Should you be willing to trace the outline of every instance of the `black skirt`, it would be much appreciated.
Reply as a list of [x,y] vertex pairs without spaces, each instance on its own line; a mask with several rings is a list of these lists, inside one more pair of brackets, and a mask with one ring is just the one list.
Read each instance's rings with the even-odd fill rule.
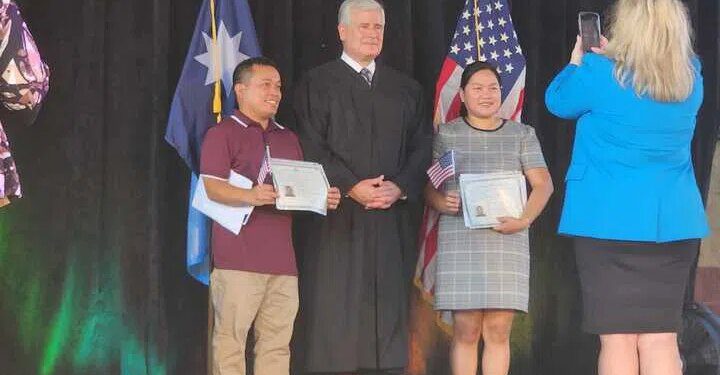
[[691,267],[697,257],[699,240],[686,240],[663,243],[606,240],[582,237],[576,237],[575,242],[576,260],[581,284],[583,303],[583,320],[582,327],[585,332],[596,334],[677,332],[680,328],[683,303]]

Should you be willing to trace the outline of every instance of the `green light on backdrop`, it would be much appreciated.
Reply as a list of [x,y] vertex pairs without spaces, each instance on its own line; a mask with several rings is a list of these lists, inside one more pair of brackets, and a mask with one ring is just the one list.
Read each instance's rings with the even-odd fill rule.
[[23,305],[22,303],[19,328],[19,338],[25,351],[29,350],[33,342],[33,338],[38,337],[40,334],[42,328],[39,323],[41,320],[40,310],[42,298],[40,282],[38,278],[35,276],[29,284]]
[[[47,375],[58,374],[94,374],[115,373],[119,368],[122,374],[142,374],[165,375],[168,371],[165,363],[158,358],[156,345],[127,313],[127,307],[123,298],[123,285],[121,263],[116,254],[111,261],[99,262],[96,257],[83,257],[78,254],[90,254],[93,249],[71,250],[61,258],[45,257],[47,249],[35,243],[36,239],[23,237],[11,224],[21,220],[16,211],[11,212],[0,212],[0,302],[0,309],[5,316],[15,318],[13,324],[17,330],[16,344],[22,347],[22,358],[18,358],[18,366],[28,366],[18,373]],[[52,277],[58,270],[63,273],[63,284],[53,283]],[[25,362],[34,358],[38,361],[34,364]],[[62,258],[62,265],[56,262]]]
[[137,339],[128,339],[123,342],[122,347],[121,375],[147,374],[154,375],[162,375],[166,374],[166,370],[164,366],[158,362],[157,358],[153,353],[149,353],[147,358]]
[[43,375],[52,374],[55,367],[65,345],[68,341],[70,335],[71,325],[71,318],[73,313],[75,286],[74,264],[68,264],[65,281],[63,285],[63,290],[61,304],[52,321],[50,329],[50,336],[45,348],[41,365],[40,373]]

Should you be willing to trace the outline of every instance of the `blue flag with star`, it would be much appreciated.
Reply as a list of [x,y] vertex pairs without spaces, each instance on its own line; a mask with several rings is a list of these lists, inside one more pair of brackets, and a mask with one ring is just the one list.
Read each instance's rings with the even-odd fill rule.
[[[212,113],[213,89],[215,82],[219,79],[221,83],[223,114],[229,114],[235,109],[235,96],[233,90],[232,74],[238,63],[250,57],[260,56],[260,51],[249,6],[246,0],[204,0],[197,19],[196,25],[171,106],[165,138],[168,143],[173,146],[191,170],[190,202],[198,179],[200,152],[203,139],[207,129],[215,123],[216,116]],[[208,284],[210,264],[209,247],[209,219],[189,204],[187,236],[187,268],[189,273],[199,281]],[[216,42],[212,37],[211,4],[215,1],[215,17],[217,32]]]

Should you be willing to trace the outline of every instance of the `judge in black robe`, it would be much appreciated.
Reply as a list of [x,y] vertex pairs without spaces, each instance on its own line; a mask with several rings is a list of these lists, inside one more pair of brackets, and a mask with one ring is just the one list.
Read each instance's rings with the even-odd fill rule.
[[[296,338],[298,361],[303,373],[335,372],[339,373],[373,371],[400,373],[407,363],[408,299],[416,253],[417,226],[411,212],[412,202],[420,199],[431,157],[432,127],[418,83],[401,73],[374,61],[382,46],[382,28],[385,15],[379,10],[355,9],[350,6],[350,24],[341,22],[338,28],[344,49],[343,57],[310,70],[297,86],[294,106],[297,130],[307,160],[322,164],[331,185],[338,186],[345,197],[337,210],[325,216],[307,216],[295,222],[296,246],[299,252],[301,317]],[[371,78],[367,79],[358,71],[362,68],[371,68]]]

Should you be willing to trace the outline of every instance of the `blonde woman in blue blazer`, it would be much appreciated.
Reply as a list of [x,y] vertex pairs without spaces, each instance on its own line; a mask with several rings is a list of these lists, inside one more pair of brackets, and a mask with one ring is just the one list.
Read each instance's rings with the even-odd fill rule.
[[691,27],[686,7],[678,0],[618,0],[611,12],[608,40],[592,53],[583,53],[579,37],[568,64],[553,80],[546,92],[546,105],[554,115],[578,121],[571,163],[566,176],[566,194],[558,232],[574,237],[577,263],[583,298],[583,330],[600,336],[599,374],[604,375],[643,374],[681,375],[676,333],[680,326],[683,300],[690,268],[697,256],[698,239],[708,234],[708,225],[691,163],[691,140],[704,93],[700,64],[692,49]]

